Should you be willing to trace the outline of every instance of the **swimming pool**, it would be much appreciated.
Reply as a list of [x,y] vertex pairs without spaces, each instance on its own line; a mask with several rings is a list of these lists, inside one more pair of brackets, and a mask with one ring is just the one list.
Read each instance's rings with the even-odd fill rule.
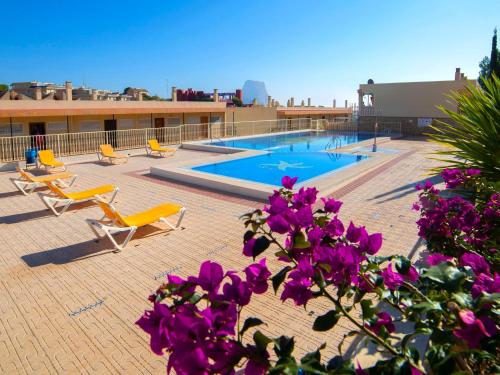
[[337,132],[331,131],[308,131],[304,132],[299,132],[252,137],[227,140],[221,140],[209,142],[205,142],[205,144],[213,146],[230,147],[243,149],[260,150],[276,152],[318,152],[339,147],[373,138],[373,135],[369,133]]
[[358,163],[367,158],[367,156],[340,153],[324,152],[328,150],[333,149],[372,138],[370,133],[347,133],[328,131],[305,131],[298,132],[239,138],[204,142],[204,145],[263,151],[263,154],[190,167],[191,170],[219,176],[229,177],[245,181],[249,181],[276,186],[280,185],[282,177],[287,175],[298,178],[299,185],[320,176],[349,166]]
[[191,169],[197,171],[249,181],[276,186],[280,186],[282,177],[286,175],[294,177],[298,177],[298,182],[303,183],[306,181],[359,162],[367,158],[368,156],[336,153],[318,152],[271,152],[261,155],[214,163],[193,167]]

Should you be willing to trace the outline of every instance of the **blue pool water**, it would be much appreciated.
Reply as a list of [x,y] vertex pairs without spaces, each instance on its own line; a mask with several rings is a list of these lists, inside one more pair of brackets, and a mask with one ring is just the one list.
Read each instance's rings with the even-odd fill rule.
[[266,154],[197,166],[191,168],[192,170],[249,181],[261,183],[269,185],[280,186],[282,177],[287,175],[293,177],[298,177],[298,183],[303,184],[309,180],[359,162],[367,158],[368,156],[338,153],[329,153],[324,150],[332,149],[372,138],[372,134],[354,133],[322,132],[309,131],[305,132],[273,135],[207,142],[209,145],[267,151]]
[[341,154],[321,152],[292,152],[288,153],[280,152],[271,152],[266,154],[194,167],[192,169],[198,171],[255,182],[278,186],[281,185],[281,178],[286,175],[299,178],[297,182],[302,183],[308,180],[358,162],[368,157],[367,156],[347,154]]
[[318,152],[339,147],[373,138],[373,135],[368,133],[351,133],[327,132],[323,131],[319,132],[311,131],[305,132],[293,133],[235,139],[236,140],[226,140],[207,142],[206,144],[218,146],[257,150],[263,150],[275,152]]

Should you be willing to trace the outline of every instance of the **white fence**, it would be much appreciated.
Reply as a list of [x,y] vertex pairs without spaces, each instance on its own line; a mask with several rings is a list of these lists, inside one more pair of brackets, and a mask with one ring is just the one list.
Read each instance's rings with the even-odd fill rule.
[[206,124],[185,124],[174,127],[168,127],[107,131],[71,133],[30,136],[0,137],[0,162],[25,160],[25,151],[32,148],[43,149],[53,149],[55,156],[65,156],[92,153],[98,152],[101,144],[111,144],[116,150],[144,148],[149,139],[156,138],[160,143],[172,145],[188,141],[218,139],[236,136],[242,136],[311,129],[322,130],[357,131],[357,124],[349,121],[314,120],[307,118],[298,118],[296,119],[288,119],[234,122],[225,122]]

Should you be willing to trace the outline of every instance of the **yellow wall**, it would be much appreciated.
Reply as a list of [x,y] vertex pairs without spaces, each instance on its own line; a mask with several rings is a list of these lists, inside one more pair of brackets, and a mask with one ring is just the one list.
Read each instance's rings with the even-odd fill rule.
[[420,117],[425,118],[448,117],[435,107],[442,105],[452,110],[456,110],[456,107],[447,102],[449,100],[446,95],[453,91],[463,89],[464,85],[469,84],[476,84],[475,80],[463,80],[459,81],[414,82],[370,84],[359,85],[361,90],[364,94],[374,94],[377,115],[385,117]]
[[[69,132],[94,131],[104,131],[104,120],[117,119],[117,130],[148,128],[151,127],[151,114],[146,113],[142,114],[120,115],[100,115],[78,116],[56,116],[34,117],[13,117],[12,122],[16,129],[22,129],[23,132],[14,133],[14,136],[29,135],[29,123],[41,122],[45,123],[47,134],[67,133],[69,128]],[[178,119],[180,124],[190,116],[195,116],[200,117],[204,116],[209,117],[220,117],[221,122],[224,122],[225,117],[223,112],[217,113],[202,113],[184,114],[180,113],[172,114],[152,114],[152,123],[154,128],[154,118],[164,118],[165,126],[179,126],[168,122],[168,119]],[[0,118],[0,136],[10,136],[10,118]],[[18,125],[22,125],[22,128]]]

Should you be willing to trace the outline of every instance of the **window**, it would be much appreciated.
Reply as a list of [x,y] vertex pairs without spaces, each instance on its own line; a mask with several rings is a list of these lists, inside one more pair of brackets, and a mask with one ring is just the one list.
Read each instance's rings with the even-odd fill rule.
[[138,127],[141,128],[151,128],[153,127],[151,121],[152,121],[150,117],[144,117],[138,119]]
[[102,131],[101,122],[98,120],[86,120],[80,122],[80,130],[81,132],[85,132]]
[[198,116],[189,116],[187,119],[187,124],[199,124],[200,122],[200,117]]
[[132,119],[118,119],[117,123],[118,127],[117,126],[118,130],[124,130],[133,129],[134,127],[134,120]]
[[58,122],[47,122],[47,133],[50,134],[55,134],[66,133],[67,131],[67,126],[66,122],[62,121]]
[[[11,127],[9,123],[3,123],[5,124],[0,124],[0,137],[10,137],[11,135]],[[24,135],[23,128],[23,124],[21,123],[13,123],[12,126],[12,136],[22,136]]]
[[178,126],[182,123],[181,122],[180,118],[176,118],[172,117],[173,118],[167,118],[167,126]]

